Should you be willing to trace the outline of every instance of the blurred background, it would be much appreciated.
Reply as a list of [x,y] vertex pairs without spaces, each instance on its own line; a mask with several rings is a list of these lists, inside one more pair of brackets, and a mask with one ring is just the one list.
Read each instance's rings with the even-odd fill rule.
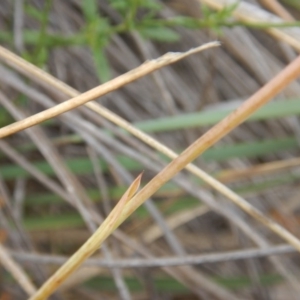
[[[102,97],[96,101],[175,151],[179,153],[259,89],[296,57],[300,49],[300,5],[298,0],[245,0],[240,2],[220,0],[153,1],[147,0],[90,0],[86,1],[72,0],[0,0],[0,45],[52,75],[59,80],[81,93],[137,67],[144,62],[160,56],[167,52],[182,52],[210,41],[219,40],[222,45],[191,56],[173,65],[166,67]],[[136,211],[89,261],[66,281],[52,299],[299,299],[299,255],[272,232],[243,212],[222,195],[187,171],[183,171]],[[142,185],[146,183],[171,160],[86,107],[81,107],[0,141],[0,241],[11,256],[25,271],[35,286],[39,287],[92,234],[137,175],[144,171]],[[300,121],[300,81],[295,81],[281,94],[197,159],[195,164],[230,188],[295,235],[299,237],[300,179]],[[37,74],[33,75],[21,67],[14,67],[1,48],[0,54],[0,123],[2,127],[53,106],[72,97]],[[0,300],[26,299],[27,295],[12,275],[0,265]],[[177,266],[168,266],[170,257],[177,259]],[[188,264],[182,260],[192,255],[193,259]],[[269,251],[261,252],[254,250],[269,247]]]

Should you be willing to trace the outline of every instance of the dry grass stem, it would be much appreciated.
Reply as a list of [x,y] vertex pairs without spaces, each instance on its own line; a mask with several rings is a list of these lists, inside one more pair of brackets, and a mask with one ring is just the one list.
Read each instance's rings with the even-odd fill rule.
[[134,181],[127,190],[122,197],[118,203],[106,219],[106,225],[105,230],[101,225],[95,232],[80,248],[70,259],[65,265],[61,268],[39,289],[37,293],[33,295],[30,299],[34,300],[41,299],[45,299],[53,293],[81,264],[85,260],[89,257],[98,249],[99,249],[103,242],[111,233],[116,227],[116,223],[121,212],[124,208],[125,204],[128,203],[136,192],[140,185],[141,178],[142,174],[140,174]]
[[25,129],[33,126],[71,110],[115,90],[152,72],[163,67],[176,62],[188,56],[210,48],[219,46],[220,42],[211,42],[183,53],[170,52],[156,59],[146,62],[140,66],[112,80],[73,98],[37,114],[31,116],[27,118],[4,127],[0,129],[0,138],[8,136]]
[[[241,123],[255,111],[270,100],[281,91],[290,83],[300,75],[300,57],[294,61],[250,98],[240,107],[216,125],[210,130],[196,141],[166,167],[145,186],[126,206],[120,219],[120,224],[140,205],[156,191],[189,163],[224,136]],[[300,241],[288,231],[270,219],[243,199],[240,197],[232,200],[245,211],[283,238],[300,251]]]
[[[209,287],[211,294],[217,294],[221,299],[225,298],[225,299],[229,298],[233,299],[235,297],[227,292],[224,296],[224,289],[216,286],[215,284],[207,284],[208,279],[206,279],[198,273],[195,274],[195,271],[191,270],[187,270],[186,266],[184,277],[182,276],[178,277],[178,275],[181,270],[173,269],[164,269],[167,273],[179,280],[187,286],[197,294],[199,289],[198,286],[204,286],[207,290]],[[173,238],[168,238],[174,236],[170,230],[168,230],[167,226],[163,225],[164,221],[162,216],[159,216],[158,210],[152,205],[150,212],[154,218],[160,225],[163,230],[167,240],[170,244],[172,250],[176,244],[180,246],[180,244]],[[93,146],[98,151],[100,151],[101,155],[104,154],[103,149],[101,150],[99,149],[104,147],[97,143],[97,147]],[[105,159],[109,162],[113,163],[115,165],[108,156],[105,156]],[[146,205],[147,210],[150,206],[151,202],[147,201]],[[131,176],[128,171],[126,176],[129,178]],[[120,238],[120,233],[119,231],[117,237]],[[128,237],[127,237],[125,242],[129,242]],[[102,245],[103,252],[105,249],[104,245]],[[131,241],[129,247],[133,247]],[[113,141],[114,145],[117,142]],[[73,188],[76,189],[76,184]],[[117,168],[118,170],[118,166],[114,166]],[[125,241],[122,239],[123,243]]]
[[[67,85],[48,74],[31,64],[25,61],[9,51],[0,47],[0,55],[8,64],[17,69],[25,75],[32,74],[31,78],[43,84],[47,87],[47,84],[54,87],[70,96],[75,96],[80,93]],[[135,127],[121,117],[99,104],[94,102],[90,102],[85,105],[113,123],[126,130],[139,139],[153,148],[173,159],[179,156],[176,153],[153,138]],[[245,200],[211,176],[196,166],[189,163],[185,168],[211,186],[233,202],[239,202],[237,201],[247,202]]]
[[276,0],[261,0],[262,3],[276,14],[284,20],[290,22],[295,20],[291,14]]
[[[243,1],[239,1],[236,9],[234,10],[233,15],[235,17],[239,20],[255,24],[256,23],[272,23],[270,22],[278,23],[283,22],[283,20],[272,14],[250,3]],[[293,47],[298,51],[300,51],[300,30],[296,27],[291,28],[268,28],[264,30],[269,33],[279,40],[285,42]],[[220,10],[228,6],[236,4],[237,0],[198,0],[199,2],[204,3],[211,7],[215,9]]]
[[26,293],[30,296],[34,294],[37,290],[25,272],[12,258],[6,249],[0,244],[0,261],[3,266],[14,278]]
[[[213,253],[197,255],[187,255],[183,257],[168,257],[145,259],[131,258],[133,259],[118,259],[111,261],[99,258],[88,258],[83,264],[83,266],[95,266],[105,268],[110,268],[114,267],[121,268],[127,268],[160,267],[184,265],[190,264],[193,265],[199,265],[209,263],[214,263],[235,260],[263,257],[289,253],[293,253],[296,251],[292,246],[283,244],[271,247],[267,247],[262,249],[252,248],[241,250],[231,251],[220,253]],[[20,262],[32,262],[40,264],[47,264],[60,265],[65,263],[68,259],[67,257],[61,256],[28,253],[12,251],[12,256]]]
[[300,158],[294,158],[290,159],[282,160],[268,163],[261,164],[249,167],[245,169],[233,170],[225,170],[220,173],[217,177],[219,181],[226,182],[233,181],[243,179],[254,176],[258,175],[262,175],[270,173],[278,172],[288,168],[292,168],[296,167],[300,165]]
[[[169,228],[173,230],[177,228],[182,225],[183,225],[200,216],[205,214],[210,211],[210,208],[204,205],[201,205],[201,206],[176,213],[166,218],[166,223],[168,224]],[[153,242],[157,239],[163,236],[163,233],[160,227],[155,224],[147,228],[143,234],[143,239],[144,237],[145,242],[149,243],[149,244]]]
[[[221,0],[159,1],[150,7],[142,1],[134,6],[126,3],[127,10],[108,1],[49,1],[45,3],[3,0],[0,9],[0,74],[0,153],[1,159],[0,182],[0,261],[4,278],[0,282],[0,297],[35,299],[83,299],[112,297],[127,300],[141,298],[191,298],[227,300],[288,298],[298,300],[300,291],[297,260],[300,250],[299,192],[298,188],[300,157],[298,153],[300,130],[299,116],[300,74],[300,29],[297,22],[300,9],[294,0]],[[212,39],[224,41],[224,46],[196,55],[191,54],[218,46],[219,42],[206,43]]]
[[[110,215],[101,225],[94,235],[49,279],[30,300],[44,299],[55,290],[69,274],[79,266],[82,261],[93,253],[90,249],[95,249],[100,246],[99,241],[103,241],[107,237],[139,207],[143,203],[149,198],[162,186],[194,159],[240,124],[255,111],[269,101],[300,75],[300,56],[290,64],[236,110],[216,125],[205,134],[197,140],[158,174],[127,203],[116,221],[112,222],[111,217],[114,211]],[[266,216],[241,198],[236,204],[251,215],[292,245],[300,252],[300,241],[293,235],[284,228]]]
[[[79,95],[79,92],[48,74],[38,68],[12,53],[10,51],[0,47],[0,58],[6,61],[6,63],[15,68],[16,68],[25,75],[32,74],[31,78],[43,84],[47,83],[52,87],[56,88],[60,91],[70,96],[75,96]],[[178,154],[150,136],[140,130],[113,112],[99,104],[94,102],[84,104],[89,108],[113,123],[124,129],[151,147],[164,154],[172,159],[176,158]],[[201,179],[229,199],[238,202],[241,197],[231,190],[219,182],[214,178],[196,166],[189,163],[185,168],[193,174]]]

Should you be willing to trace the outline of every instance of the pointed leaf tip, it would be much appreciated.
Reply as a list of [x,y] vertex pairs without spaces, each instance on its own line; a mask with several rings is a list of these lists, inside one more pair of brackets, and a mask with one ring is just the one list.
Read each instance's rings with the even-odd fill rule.
[[142,173],[138,175],[138,176],[132,183],[123,195],[115,207],[112,212],[110,224],[111,226],[115,226],[114,225],[121,213],[125,206],[135,194],[139,188],[140,186],[141,180],[143,173],[142,171]]

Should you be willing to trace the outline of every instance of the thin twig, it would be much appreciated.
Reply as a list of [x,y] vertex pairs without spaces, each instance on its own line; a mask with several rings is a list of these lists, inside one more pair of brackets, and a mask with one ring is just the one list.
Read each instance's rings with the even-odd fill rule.
[[[197,265],[213,263],[224,262],[253,258],[261,258],[274,255],[296,253],[295,247],[285,244],[281,245],[259,249],[255,248],[243,250],[238,250],[227,252],[215,253],[196,255],[190,255],[174,257],[167,257],[143,259],[139,259],[135,258],[131,259],[115,259],[112,261],[108,261],[104,259],[92,258],[87,259],[81,266],[95,266],[103,268],[110,268],[114,267],[121,268],[166,267],[184,265]],[[15,251],[11,251],[11,255],[20,262],[27,262],[58,265],[64,264],[68,259],[68,257],[41,254],[27,253]]]
[[[199,291],[199,286],[200,278],[202,282],[201,286],[203,286],[207,289],[209,288],[211,293],[217,295],[221,298],[229,299],[234,299],[235,297],[227,291],[227,295],[224,295],[225,290],[220,288],[216,288],[216,284],[211,283],[205,278],[196,272],[194,270],[193,274],[187,272],[186,267],[182,267],[178,268],[164,268],[164,271],[178,280],[190,289],[197,294]],[[42,104],[50,107],[54,105],[49,99],[42,94],[38,93],[31,89],[25,88],[21,83],[22,89],[20,86],[20,81],[15,87],[30,97],[39,100],[43,99]],[[147,252],[145,248],[141,249],[141,245],[138,245],[132,241],[129,237],[124,235],[121,231],[118,231],[113,234],[119,239],[129,247],[131,248],[133,247],[143,255],[149,257],[150,254]],[[89,144],[97,151],[103,146],[91,136],[85,133],[90,131],[91,127],[84,127],[84,131],[75,128],[79,133],[86,141]],[[94,136],[95,133],[101,140],[105,137],[104,142],[108,139],[107,135],[101,135],[99,130],[95,127],[92,131]],[[62,115],[62,119],[68,119],[67,125],[69,126],[73,124],[73,118],[70,118],[70,114],[72,114],[72,111],[67,114]],[[79,119],[77,116],[76,121],[76,127],[82,127]],[[117,142],[112,139],[111,141],[115,147]],[[101,223],[99,217],[95,216],[93,217],[97,217],[97,222]],[[16,78],[14,78],[10,83],[16,81]],[[124,144],[121,149],[124,150]],[[160,168],[155,171],[158,171],[162,168]],[[223,297],[219,296],[223,294]]]
[[292,15],[288,12],[288,10],[283,7],[277,0],[261,0],[261,1],[265,6],[271,10],[285,21],[291,22],[295,21],[295,20]]
[[[19,58],[15,56],[11,53],[8,54],[12,60],[8,60],[12,66],[16,68],[17,64],[23,74],[25,70],[30,74],[36,74],[40,78],[34,77],[34,79],[45,85],[45,82],[57,87],[62,91],[72,96],[76,95],[79,93],[61,82],[49,75],[40,70],[34,66],[28,64]],[[224,186],[204,172],[200,168],[197,175],[201,178],[202,173],[202,179],[212,185],[227,197],[233,197],[233,200],[238,201],[239,196]],[[243,225],[237,220],[237,224],[241,225],[241,230],[246,230],[245,232],[249,234],[257,243],[261,245],[265,245],[259,237],[254,237],[252,233],[250,234],[249,230],[245,228],[245,224]],[[97,110],[101,111],[101,107],[95,103],[87,103],[88,106],[94,110],[98,111]],[[152,138],[146,136],[146,141]],[[222,213],[225,211],[221,209],[222,210],[216,210]],[[216,209],[216,205],[213,205],[214,209]],[[44,81],[40,82],[41,77]],[[198,193],[196,193],[196,197],[198,197]],[[202,194],[199,198],[203,198]],[[140,135],[144,134],[140,132]],[[113,114],[110,112],[111,116]],[[133,127],[134,131],[136,129]],[[111,117],[114,119],[114,116]],[[121,121],[125,121],[121,119]]]
[[[199,288],[200,285],[206,288],[206,289],[210,289],[210,293],[216,294],[220,298],[225,298],[225,299],[229,298],[233,299],[235,297],[229,294],[229,292],[213,283],[210,283],[208,279],[207,279],[202,275],[194,270],[189,270],[185,267],[184,269],[185,273],[185,278],[190,282],[194,281],[195,282],[193,291],[196,293],[202,291]],[[182,247],[176,239],[174,235],[167,227],[165,223],[163,218],[155,206],[148,201],[146,204],[147,208],[163,230],[167,240],[169,244],[175,252],[175,253],[179,254],[179,253],[183,254]],[[102,152],[104,151],[100,150],[102,146],[98,145],[97,147],[93,147],[98,151]],[[98,130],[97,132],[98,136],[99,134]],[[125,175],[126,178],[129,175]],[[89,139],[86,137],[87,141]],[[106,156],[106,160],[108,159]],[[116,142],[113,143],[116,144]]]
[[[111,209],[109,202],[108,192],[106,184],[101,172],[101,168],[100,168],[98,163],[97,162],[97,156],[94,150],[94,149],[88,147],[87,150],[88,156],[89,156],[92,163],[99,191],[102,196],[103,202],[105,209],[105,213],[108,214]],[[124,280],[122,276],[122,272],[118,269],[116,268],[112,268],[112,273],[113,271],[115,283],[119,291],[120,295],[122,299],[131,299],[131,296]],[[115,257],[113,255],[109,250],[108,246],[104,243],[106,249],[104,251],[105,259],[110,261],[114,261]],[[116,249],[118,245],[115,242],[117,241],[113,240]]]
[[236,170],[230,169],[224,170],[220,172],[217,176],[217,178],[223,182],[227,182],[244,179],[247,178],[259,175],[262,175],[270,173],[275,174],[273,173],[278,172],[288,168],[292,168],[297,167],[300,165],[300,159],[298,156],[297,158],[293,158],[260,164],[248,167],[248,168]]
[[[5,49],[0,47],[0,56],[10,65],[18,70],[25,75],[32,74],[31,78],[48,88],[50,85],[71,96],[75,96],[79,94],[79,92],[60,81],[31,64]],[[163,153],[171,158],[176,158],[178,155],[173,151],[157,141],[153,138],[133,126],[128,122],[99,104],[94,102],[85,104],[91,109],[122,128],[126,130],[153,148]],[[194,165],[187,165],[186,168],[195,175],[202,179],[205,182],[233,201],[238,201],[240,196],[235,193],[212,177]],[[105,143],[109,141],[109,137],[101,135],[98,129],[96,133],[99,139],[101,136],[101,141]],[[112,140],[109,146],[116,146],[117,142]],[[97,152],[102,146],[98,144],[95,148]],[[212,207],[216,207],[211,201],[207,201]],[[127,151],[125,154],[129,157],[133,155]],[[123,145],[120,149],[124,152],[125,148]],[[135,159],[138,157],[137,154],[133,154]],[[90,138],[85,137],[90,144]],[[202,194],[200,198],[205,197]],[[153,163],[149,164],[153,167]],[[33,97],[32,93],[29,94]],[[110,159],[107,156],[106,159]],[[257,242],[257,239],[253,239]],[[103,154],[102,150],[101,154]]]
[[14,26],[13,30],[14,44],[19,53],[23,52],[24,50],[23,33],[23,29],[24,23],[23,25],[24,19],[24,0],[14,0]]
[[[237,6],[232,15],[239,20],[246,22],[252,23],[253,25],[257,23],[267,22],[269,24],[273,22],[275,26],[278,24],[283,23],[283,20],[259,7],[245,1],[239,1]],[[275,28],[269,27],[265,29],[265,30],[276,38],[280,40],[285,42],[293,47],[298,51],[300,51],[299,33],[299,29],[297,27],[291,28]],[[228,6],[237,4],[237,0],[198,0],[199,2],[204,3],[213,8],[219,10],[221,10]]]
[[[31,74],[35,80],[39,81],[42,84],[49,88],[48,84],[69,95],[70,96],[75,96],[79,94],[79,92],[60,81],[31,64],[27,62],[4,48],[0,48],[0,58],[4,59],[7,63],[18,70],[25,75]],[[176,153],[153,138],[135,127],[128,122],[101,105],[94,102],[90,102],[85,105],[92,110],[127,131],[153,148],[173,159],[178,156]],[[233,202],[237,202],[240,201],[245,202],[247,201],[233,191],[205,172],[196,166],[189,163],[185,168],[211,186]]]
[[5,268],[15,279],[23,289],[29,296],[33,295],[37,290],[36,288],[30,280],[25,272],[11,257],[7,250],[0,244],[0,261],[1,263]]
[[[101,225],[92,237],[55,273],[39,290],[30,300],[42,299],[50,295],[58,286],[63,281],[65,277],[69,275],[90,255],[101,245],[103,241],[143,203],[156,192],[159,188],[173,177],[188,164],[198,156],[240,124],[255,111],[269,101],[300,75],[300,57],[290,64],[275,77],[251,97],[241,106],[236,110],[216,125],[205,134],[197,140],[160,172],[125,205],[124,209],[116,222],[112,225],[110,216],[114,214],[114,209],[109,216]],[[242,199],[236,202],[236,204],[251,215],[292,245],[300,252],[300,241],[283,227],[267,217],[261,212]]]
[[[70,195],[70,198],[86,223],[88,228],[93,232],[96,230],[97,226],[90,211],[94,209],[91,208],[91,202],[83,187],[77,179],[67,167],[54,146],[50,142],[46,135],[44,133],[41,127],[29,128],[26,132],[47,160]],[[0,93],[0,102],[11,114],[17,120],[25,117],[24,113],[8,100],[5,96]],[[122,300],[129,300],[131,299],[129,291],[126,287],[124,281],[122,287],[119,291]],[[112,271],[115,282],[119,283],[123,280],[117,269],[113,269]],[[104,255],[107,259],[111,258],[108,248],[104,245],[103,250]],[[117,288],[121,285],[117,284]]]
[[175,53],[171,52],[164,55],[157,59],[146,62],[140,66],[112,80],[71,99],[66,101],[46,110],[4,127],[0,129],[0,138],[8,136],[17,132],[33,126],[71,110],[99,97],[104,95],[117,89],[154,71],[168,65],[176,62],[188,56],[199,52],[209,48],[219,46],[220,42],[211,42],[183,53]]
[[[210,208],[206,206],[202,205],[201,206],[192,208],[191,209],[187,209],[174,214],[169,217],[166,218],[166,222],[170,229],[173,230],[183,225],[200,216],[205,214],[210,211]],[[155,224],[147,228],[147,229],[143,234],[143,238],[146,242],[150,244],[163,235],[163,233],[160,227]]]
[[[135,209],[158,189],[158,188],[169,180],[187,164],[224,136],[241,123],[250,115],[259,108],[270,100],[296,78],[300,75],[300,57],[299,57],[290,64],[281,72],[244,103],[241,107],[236,110],[201,137],[189,147],[154,178],[138,193],[126,207],[120,219],[120,223],[126,219]],[[242,199],[239,199],[239,201],[235,201],[236,204],[251,215],[294,246],[300,251],[300,241],[285,229],[270,219],[264,216],[261,212],[250,205]]]

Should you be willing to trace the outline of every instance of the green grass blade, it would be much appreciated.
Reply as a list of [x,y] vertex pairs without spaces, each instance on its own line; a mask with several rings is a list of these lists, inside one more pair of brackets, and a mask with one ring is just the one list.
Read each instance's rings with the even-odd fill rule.
[[[239,157],[243,158],[260,157],[269,154],[294,149],[298,146],[296,138],[292,137],[288,137],[281,139],[271,139],[258,142],[234,144],[235,145],[224,145],[207,150],[202,156],[203,160],[207,162],[212,161],[225,161],[231,158],[235,158]],[[74,174],[79,175],[89,174],[93,172],[93,166],[90,160],[86,158],[79,158],[75,159],[66,160],[66,164]],[[26,178],[30,177],[28,173],[20,167],[12,164],[2,165],[0,171],[4,180],[13,179],[22,177]],[[118,160],[120,164],[130,171],[139,171],[143,169],[143,166],[132,159],[125,156],[117,156]],[[35,162],[32,164],[41,171],[49,176],[53,176],[54,172],[47,162]],[[100,159],[99,164],[103,172],[108,171],[108,166],[106,162]]]
[[[146,132],[162,132],[183,129],[198,127],[203,126],[208,126],[213,125],[220,121],[230,113],[233,109],[228,110],[210,111],[206,111],[195,113],[186,114],[156,119],[135,123],[135,126],[142,130]],[[288,100],[279,102],[273,102],[266,105],[251,116],[247,121],[252,121],[265,120],[284,117],[294,115],[300,115],[300,99],[292,99]]]

